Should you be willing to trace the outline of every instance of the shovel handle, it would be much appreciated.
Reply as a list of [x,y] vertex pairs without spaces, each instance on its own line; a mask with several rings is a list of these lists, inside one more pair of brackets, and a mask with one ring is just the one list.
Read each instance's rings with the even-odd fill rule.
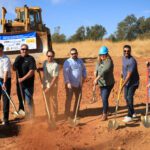
[[79,109],[78,111],[79,108],[79,106],[81,99],[81,93],[80,91],[77,104],[76,108],[75,115],[74,119],[76,120]]
[[[16,113],[17,111],[16,107],[12,99],[11,98],[8,94],[6,90],[3,90],[5,94],[9,100],[12,105],[12,106],[15,111]],[[2,86],[2,83],[0,81],[0,86]],[[17,112],[17,114],[18,114],[18,113]]]
[[123,77],[122,74],[120,80],[119,85],[119,89],[117,97],[116,103],[115,116],[117,113],[118,108],[119,104],[119,101],[121,93],[121,90],[123,82]]
[[5,93],[8,99],[9,99],[12,106],[15,111],[15,113],[16,111],[18,115],[18,113],[16,107],[13,101],[6,91],[5,89],[4,91]]
[[94,84],[92,92],[93,94],[93,98],[95,98],[96,86],[95,84]]
[[117,100],[121,99],[120,98],[122,85],[123,83],[123,77],[121,76],[119,84],[119,89],[117,97]]
[[[25,108],[25,100],[23,94],[21,82],[20,84],[18,80],[18,82],[19,88],[21,96],[23,102],[24,110]],[[17,81],[19,78],[19,74],[17,69],[16,71],[17,77]]]
[[43,89],[42,80],[42,78],[39,70],[37,70],[37,71],[39,75],[39,77],[42,89],[42,92],[45,104],[48,117],[51,122],[51,118],[50,111],[49,110],[47,101],[45,93]]

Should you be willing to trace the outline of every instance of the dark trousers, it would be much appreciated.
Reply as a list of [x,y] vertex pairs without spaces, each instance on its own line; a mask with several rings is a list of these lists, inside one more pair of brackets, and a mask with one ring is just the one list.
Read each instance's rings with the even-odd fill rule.
[[19,111],[20,109],[24,110],[23,99],[27,102],[29,110],[29,111],[32,115],[34,113],[33,102],[33,96],[34,88],[32,87],[23,87],[22,85],[21,89],[22,87],[23,98],[22,100],[21,92],[19,86],[19,84],[17,84],[17,93],[19,101]]
[[101,95],[100,93],[102,99],[103,107],[103,113],[106,114],[107,114],[109,106],[109,104],[108,99],[111,91],[114,85],[110,85],[112,86],[106,86],[100,87],[100,91]]
[[131,116],[135,113],[134,108],[134,103],[133,105],[134,101],[134,96],[135,92],[138,87],[139,86],[125,86],[124,89],[124,95],[126,102],[128,110],[128,116],[131,117],[133,117]]
[[[71,117],[71,110],[70,112],[71,107],[71,103],[72,99],[74,93],[75,95],[75,102],[73,110],[73,116],[75,113],[76,109],[79,97],[80,92],[82,96],[82,88],[80,87],[73,87],[70,89],[66,87],[68,86],[65,86],[66,92],[66,96],[65,111],[65,115]],[[79,106],[80,108],[80,104],[79,102]],[[81,102],[81,97],[80,100]],[[79,107],[78,110],[79,112]]]
[[[3,121],[8,121],[9,117],[9,112],[10,102],[4,91],[2,89],[0,85],[0,98],[2,94],[3,98]],[[6,91],[10,97],[11,85],[11,78],[8,78],[6,82]],[[4,83],[3,82],[3,79],[0,78],[0,82]]]

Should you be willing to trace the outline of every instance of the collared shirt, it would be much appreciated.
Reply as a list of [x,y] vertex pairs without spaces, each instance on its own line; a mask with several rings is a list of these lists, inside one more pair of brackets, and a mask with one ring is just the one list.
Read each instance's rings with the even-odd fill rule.
[[75,87],[79,87],[82,83],[82,76],[84,79],[87,75],[85,66],[82,60],[78,58],[79,59],[75,60],[71,58],[67,59],[64,63],[63,69],[64,75],[64,79],[65,83],[71,83],[71,85]]
[[137,63],[135,59],[133,59],[135,58],[131,56],[127,58],[128,57],[123,56],[122,60],[123,68],[122,66],[123,78],[125,79],[127,75],[128,72],[131,72],[131,76],[129,80],[126,85],[127,86],[133,86],[131,85],[135,86],[138,86],[139,84],[139,75],[137,67]]
[[[59,68],[58,64],[54,61],[53,62],[49,62],[46,60],[43,65],[43,70],[44,76],[43,80],[44,78],[43,83],[44,87],[50,88],[50,82],[52,81],[53,77],[57,77],[59,73]],[[56,81],[54,86],[58,86],[56,84],[58,83]]]
[[11,76],[11,63],[9,57],[5,55],[2,55],[2,57],[0,57],[0,78],[2,78],[3,80],[4,76],[4,72],[8,72],[8,78],[12,77]]

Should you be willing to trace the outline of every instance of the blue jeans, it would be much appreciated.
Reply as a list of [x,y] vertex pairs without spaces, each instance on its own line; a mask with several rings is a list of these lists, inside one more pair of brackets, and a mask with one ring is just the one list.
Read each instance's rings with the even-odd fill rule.
[[[9,118],[9,113],[10,101],[2,89],[0,85],[0,99],[2,94],[3,98],[3,121],[6,121],[7,122]],[[6,91],[10,97],[11,87],[11,78],[8,78],[6,82]],[[3,79],[1,78],[0,77],[0,82],[4,83],[3,82]]]
[[110,85],[112,86],[106,86],[100,87],[100,90],[101,94],[100,94],[102,99],[103,105],[103,113],[106,114],[107,114],[109,106],[109,104],[108,99],[111,91],[114,85]]
[[[33,105],[33,96],[34,88],[32,87],[22,87],[23,97],[26,102],[27,102],[30,113],[33,114],[34,112],[34,111],[33,108],[34,110]],[[18,84],[17,86],[17,93],[19,101],[19,111],[20,109],[24,110],[23,100],[21,94],[20,89]]]
[[139,86],[125,86],[124,89],[124,95],[126,102],[128,110],[128,116],[131,117],[133,117],[131,116],[135,113],[134,108],[134,103],[133,105],[134,101],[134,96],[135,92],[138,87]]

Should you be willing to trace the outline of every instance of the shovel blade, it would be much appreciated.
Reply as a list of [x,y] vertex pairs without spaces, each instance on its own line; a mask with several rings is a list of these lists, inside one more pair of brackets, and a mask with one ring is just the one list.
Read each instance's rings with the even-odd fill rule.
[[20,113],[18,114],[22,116],[25,117],[25,110],[24,112],[21,108],[18,113]]
[[95,96],[94,95],[89,103],[92,104],[97,102],[97,100]]
[[71,126],[74,127],[78,125],[79,125],[80,121],[78,119],[74,119],[68,118],[68,121]]
[[15,118],[20,118],[20,117],[19,113],[15,111],[16,112],[13,112],[14,119]]
[[24,117],[24,116],[15,111],[14,113],[13,111],[13,115],[14,119],[23,119]]
[[117,121],[115,120],[109,120],[108,124],[108,128],[111,129],[116,129],[114,130],[118,129],[119,125]]
[[141,120],[144,127],[146,128],[150,128],[150,117],[148,116],[141,116]]
[[48,123],[50,127],[50,128],[55,129],[56,129],[56,123],[53,121],[49,121]]

